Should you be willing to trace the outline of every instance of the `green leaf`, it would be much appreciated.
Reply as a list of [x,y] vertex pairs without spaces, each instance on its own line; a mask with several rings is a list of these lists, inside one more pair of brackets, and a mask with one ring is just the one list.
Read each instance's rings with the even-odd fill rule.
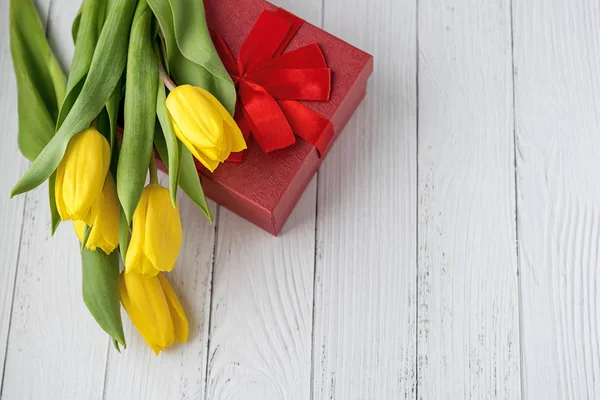
[[120,78],[125,66],[127,55],[128,34],[130,27],[136,0],[117,0],[110,8],[95,50],[90,68],[80,93],[67,116],[55,135],[41,152],[11,192],[11,196],[26,192],[38,186],[47,179],[55,171],[65,152],[70,139],[78,133],[87,128],[93,119],[100,113],[112,94]]
[[[61,104],[66,94],[66,78],[64,73],[58,62],[51,52],[52,57],[48,65],[49,71],[52,81],[54,85],[55,96],[57,104]],[[54,118],[56,121],[57,117]]]
[[140,198],[145,184],[149,162],[152,152],[152,148],[156,119],[156,97],[159,72],[156,58],[153,47],[152,28],[152,13],[145,0],[140,0],[132,23],[127,67],[123,138],[119,156],[117,175],[117,192],[128,222],[130,223]]
[[108,113],[105,107],[100,113],[96,119],[96,129],[104,136],[106,140],[109,144],[110,146],[110,122]]
[[120,223],[119,228],[119,248],[123,264],[125,264],[130,235],[131,232],[129,223],[128,223],[122,208],[121,209],[119,223]]
[[223,65],[211,39],[206,23],[203,2],[199,0],[192,1],[186,0],[147,0],[160,24],[167,50],[167,58],[170,71],[178,84],[189,84],[203,88],[212,92],[232,115],[235,110],[236,94],[235,87],[229,75]]
[[110,141],[109,141],[111,148],[115,147],[116,139],[116,132],[117,128],[118,120],[119,107],[121,98],[122,87],[123,78],[116,87],[107,104],[106,105],[106,111],[107,111],[110,123]]
[[119,261],[117,252],[113,251],[109,256],[101,250],[93,251],[87,249],[83,249],[82,254],[82,291],[84,301],[88,309],[96,321],[105,332],[124,347],[126,346],[121,317],[120,306],[119,283]]
[[157,116],[161,126],[168,153],[168,162],[167,166],[169,175],[169,185],[172,203],[175,208],[177,205],[177,201],[176,199],[180,176],[180,155],[182,144],[176,137],[168,111],[166,107],[166,97],[165,88],[159,76],[159,83],[157,103]]
[[53,173],[50,177],[48,182],[49,196],[49,201],[51,216],[51,235],[53,235],[61,222],[61,219],[57,208],[55,196],[55,185],[56,173]]
[[75,24],[77,21],[77,34],[75,42],[76,44],[68,79],[67,94],[61,107],[57,127],[60,127],[72,108],[80,94],[94,57],[94,52],[100,36],[106,10],[106,2],[103,0],[84,0],[79,13],[74,22],[73,33],[75,30]]
[[98,131],[105,137],[109,144],[111,149],[111,155],[110,170],[115,178],[117,173],[119,150],[118,146],[116,144],[116,135],[117,125],[123,78],[115,89],[105,107],[96,119]]
[[108,102],[105,109],[108,115],[110,127],[110,139],[109,141],[111,149],[111,170],[113,171],[113,175],[116,176],[117,171],[119,151],[116,142],[116,133],[118,122],[118,116],[122,90],[124,85],[123,84],[124,79],[122,78]]
[[85,226],[84,233],[82,242],[80,244],[80,251],[83,251],[86,247],[87,242],[91,233],[92,228],[90,226],[86,225]]
[[[74,45],[77,41],[78,32],[81,24],[82,12],[84,4],[82,4],[77,14],[73,21],[72,26],[71,33]],[[96,19],[99,24],[100,29],[104,22],[105,14],[98,14]],[[110,3],[114,2],[115,0],[106,0],[102,3],[108,4],[104,7],[110,7]]]
[[77,40],[78,32],[80,27],[83,4],[82,4],[76,16],[73,21],[72,26],[71,32],[72,38],[73,43],[76,44]]
[[205,214],[211,224],[213,223],[212,215],[202,188],[198,172],[191,152],[184,146],[182,146],[181,157],[181,166],[180,185],[184,191]]
[[[23,155],[31,161],[36,158],[53,136],[58,115],[58,106],[64,99],[66,88],[66,79],[46,40],[44,29],[30,0],[13,1],[10,8],[11,28],[11,46],[18,87],[19,129],[18,143]],[[54,174],[50,177],[49,186],[49,200],[52,222],[50,231],[53,235],[61,220],[56,207],[54,191]]]
[[[115,88],[105,107],[101,112],[97,119],[98,124],[97,129],[104,135],[113,151],[113,157],[117,154],[116,149],[116,131],[117,129],[119,108],[122,88],[122,79]],[[115,162],[114,167],[116,168],[117,159],[113,159],[111,162],[111,167],[113,167],[112,163]]]
[[[211,224],[213,221],[211,212],[204,194],[196,167],[194,161],[193,156],[185,146],[180,145],[180,174],[179,185],[183,190],[205,214]],[[161,159],[165,165],[169,165],[169,154],[167,145],[161,129],[157,126],[154,143]]]
[[35,159],[54,135],[54,127],[58,112],[59,105],[63,98],[66,83],[64,75],[46,40],[44,29],[31,0],[11,0],[10,7],[10,43],[18,90],[19,131],[18,138],[19,147],[23,155],[31,161]]

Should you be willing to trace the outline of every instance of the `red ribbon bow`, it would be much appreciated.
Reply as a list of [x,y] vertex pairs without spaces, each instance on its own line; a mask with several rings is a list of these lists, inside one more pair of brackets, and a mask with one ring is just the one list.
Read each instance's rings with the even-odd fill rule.
[[[295,143],[294,133],[314,145],[320,154],[324,153],[333,135],[333,126],[329,120],[296,100],[329,101],[331,87],[331,74],[319,46],[314,43],[282,55],[285,49],[304,21],[282,9],[275,11],[263,11],[256,23],[242,45],[236,61],[222,38],[211,32],[216,49],[238,89],[238,100],[236,108],[235,118],[247,142],[251,133],[263,151],[269,152],[287,147]],[[244,152],[230,155],[229,161],[241,162]]]

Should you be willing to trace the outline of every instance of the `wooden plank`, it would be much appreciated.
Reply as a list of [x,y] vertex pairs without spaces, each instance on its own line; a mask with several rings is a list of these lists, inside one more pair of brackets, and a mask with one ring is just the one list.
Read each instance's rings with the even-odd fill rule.
[[314,214],[316,183],[314,179],[289,219],[280,237],[276,238],[222,208],[219,221],[215,268],[213,276],[213,291],[209,357],[206,399],[234,398],[239,399],[307,399],[310,395],[310,379],[312,303],[314,261]]
[[[3,379],[4,363],[9,329],[16,270],[19,254],[19,246],[22,230],[23,213],[25,205],[25,195],[9,200],[8,191],[26,170],[28,163],[18,150],[18,129],[17,90],[10,49],[9,23],[3,23],[0,35],[0,54],[4,55],[0,59],[0,81],[5,82],[0,87],[0,119],[4,125],[4,134],[0,135],[0,186],[4,188],[5,195],[0,196],[0,218],[2,225],[0,232],[0,241],[2,248],[0,255],[0,312],[0,394]],[[10,1],[2,1],[0,5],[0,14],[8,20]],[[38,3],[41,16],[45,22],[49,3],[45,0]]]
[[50,221],[47,203],[46,185],[28,195],[25,212],[23,237],[21,243],[21,254],[18,267],[11,326],[8,344],[3,395],[7,398],[74,398],[101,399],[104,379],[104,369],[108,340],[106,334],[98,327],[86,308],[81,297],[81,272],[77,238],[74,234],[70,223],[62,224],[54,238],[50,236]]
[[599,254],[600,204],[598,156],[600,149],[598,130],[600,119],[600,53],[598,25],[600,21],[600,7],[596,0],[580,1],[575,8],[563,1],[517,0],[513,5],[518,186],[519,246],[521,269],[523,371],[524,398],[600,398],[600,293]]
[[367,98],[345,130],[321,168],[319,184],[315,302],[313,399],[382,399],[415,398],[416,385],[416,105],[416,0],[388,0],[374,5],[360,0],[327,0],[325,4],[324,29],[373,54],[375,58],[375,72],[371,78]]
[[[314,178],[279,236],[275,238],[223,208],[220,209],[213,285],[209,356],[206,399],[234,398],[239,399],[306,399],[310,396],[311,340],[314,264],[316,183]],[[279,0],[275,3],[317,25],[321,23],[321,0],[298,2],[289,0]]]
[[[104,378],[103,366],[105,362],[108,341],[106,336],[97,326],[81,300],[81,274],[78,244],[70,223],[62,224],[54,238],[50,236],[50,220],[47,196],[47,185],[27,194],[12,314],[7,351],[3,392],[3,398],[101,398]],[[56,45],[63,64],[68,65],[72,55],[72,48],[69,21],[73,19],[77,10],[78,2],[74,0],[53,0],[49,12],[48,30],[52,43]],[[16,145],[10,148],[16,152]]]
[[[202,399],[204,395],[206,371],[210,302],[210,287],[213,259],[213,250],[215,234],[215,227],[210,225],[204,215],[192,201],[180,190],[179,195],[180,212],[183,224],[184,241],[175,269],[166,275],[180,299],[187,315],[190,330],[187,344],[176,344],[156,357],[153,352],[149,349],[124,312],[123,315],[128,348],[120,354],[111,348],[108,358],[104,399],[124,398],[133,400],[138,399],[167,399],[175,397],[183,399]],[[161,173],[160,181],[164,186],[168,186],[168,178]],[[216,211],[216,204],[209,202],[212,212]]]
[[[3,383],[8,338],[12,308],[16,271],[20,253],[20,243],[23,230],[23,220],[27,195],[20,196],[10,200],[8,196],[0,196],[0,218],[3,222],[3,227],[0,231],[0,243],[2,243],[2,259],[1,263],[4,267],[0,269],[0,353],[2,360],[0,367],[0,376]],[[18,125],[17,90],[10,49],[9,23],[4,23],[2,27],[2,33],[0,37],[0,53],[7,56],[0,58],[0,80],[5,83],[0,89],[0,120],[5,121],[5,134],[0,137],[0,185],[8,190],[15,184],[27,168],[28,163],[18,150]],[[35,5],[45,26],[49,14],[50,0],[34,0]],[[0,13],[8,19],[10,2],[5,0],[0,6]],[[0,386],[0,393],[4,392]]]
[[510,2],[506,0],[483,2],[476,0],[419,1],[419,194],[418,355],[419,398],[520,398],[518,292],[515,203]]

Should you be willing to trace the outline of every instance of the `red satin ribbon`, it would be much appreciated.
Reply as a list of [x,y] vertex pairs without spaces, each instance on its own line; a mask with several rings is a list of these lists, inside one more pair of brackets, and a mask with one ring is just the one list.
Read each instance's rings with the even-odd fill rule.
[[[333,135],[333,126],[329,120],[296,100],[329,101],[331,89],[331,72],[318,45],[314,43],[282,55],[285,49],[304,21],[282,9],[276,11],[263,11],[241,47],[237,62],[222,38],[212,31],[211,33],[216,49],[238,89],[238,99],[235,118],[247,142],[251,133],[263,151],[269,152],[287,147],[295,143],[294,133],[314,145],[320,154],[324,153]],[[243,152],[232,154],[228,160],[238,162],[242,160]]]

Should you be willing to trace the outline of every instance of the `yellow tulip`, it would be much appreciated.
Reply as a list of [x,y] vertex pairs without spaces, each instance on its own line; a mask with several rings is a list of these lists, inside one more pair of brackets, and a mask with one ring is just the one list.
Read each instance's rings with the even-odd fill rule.
[[69,143],[65,154],[56,171],[55,198],[58,211],[62,220],[81,220],[89,225],[93,224],[96,212],[94,205],[102,192],[110,163],[110,146],[105,137],[92,127],[76,135]]
[[246,149],[246,143],[240,130],[232,117],[217,99],[209,92],[201,88],[188,85],[183,85],[175,88],[167,97],[166,104],[173,126],[176,135],[197,159],[212,172],[216,169],[219,164],[227,159],[231,152],[238,152]]
[[149,276],[155,276],[161,271],[170,271],[174,268],[182,242],[182,227],[178,208],[172,206],[169,190],[158,184],[152,183],[143,189],[142,195],[133,216],[131,240],[126,255],[125,265],[127,273],[133,272]]
[[[111,174],[109,173],[102,193],[95,206],[97,212],[85,247],[95,252],[98,247],[108,254],[115,250],[119,244],[119,219],[120,209],[114,181]],[[73,221],[75,232],[82,243],[85,230],[85,221]]]
[[79,240],[79,242],[83,242],[85,231],[85,226],[86,226],[85,222],[84,222],[80,220],[74,220],[72,221],[74,230]]
[[121,273],[120,292],[121,301],[132,322],[146,342],[156,355],[175,341],[185,343],[188,335],[188,322],[184,311],[176,295],[168,281],[162,274],[152,277],[147,277],[134,273]]

